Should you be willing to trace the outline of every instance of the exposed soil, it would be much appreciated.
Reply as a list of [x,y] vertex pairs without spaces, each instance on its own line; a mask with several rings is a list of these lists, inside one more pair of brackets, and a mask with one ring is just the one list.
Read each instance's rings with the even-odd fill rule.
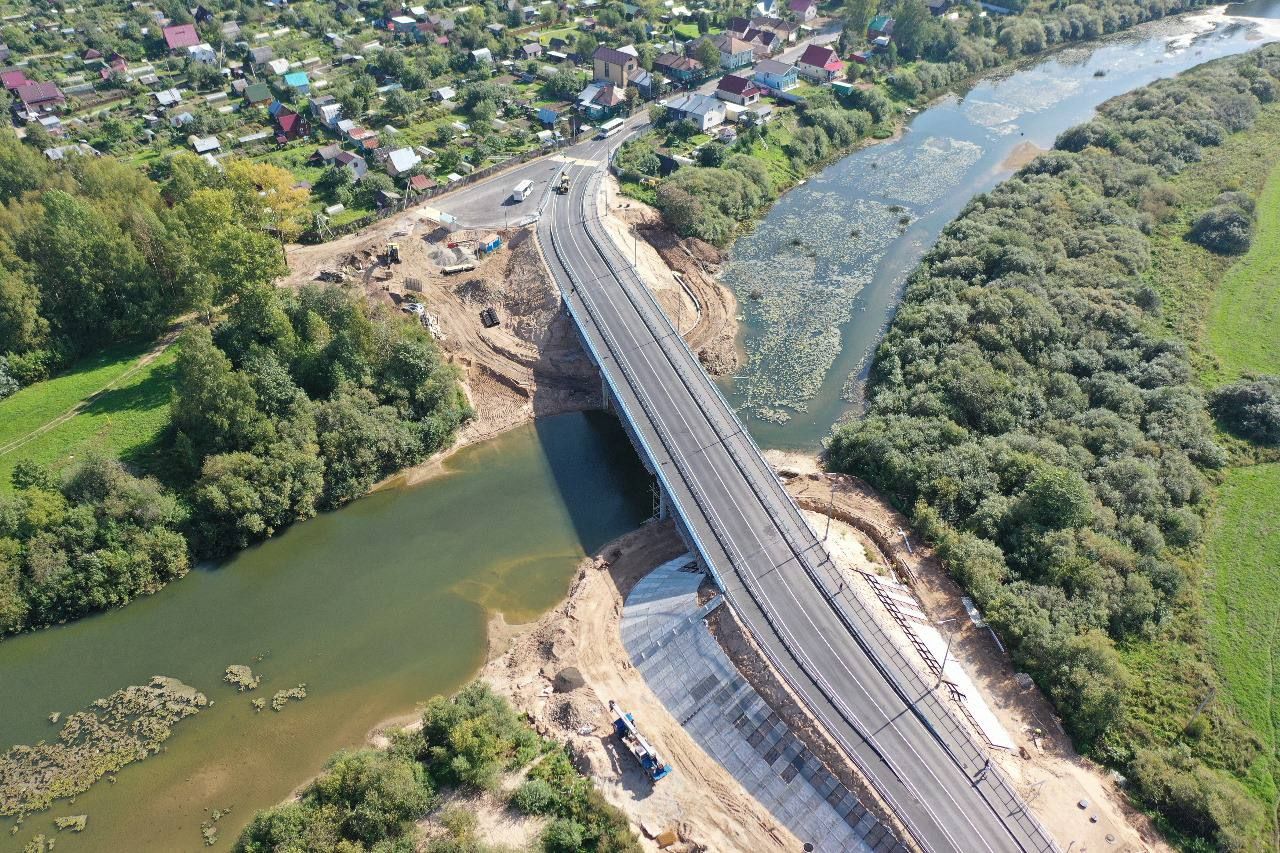
[[[437,474],[443,458],[458,447],[495,436],[534,417],[599,407],[601,403],[599,375],[585,354],[537,248],[531,228],[492,232],[461,230],[451,232],[427,218],[423,211],[411,211],[379,222],[362,232],[321,245],[290,247],[290,274],[283,283],[292,287],[321,282],[336,272],[346,280],[334,286],[361,288],[369,300],[399,307],[410,302],[424,305],[438,332],[438,341],[448,360],[458,367],[475,416],[461,431],[453,447],[423,464],[394,476],[388,483],[413,484]],[[502,248],[487,255],[476,252],[479,239],[492,234],[502,237]],[[500,325],[485,329],[480,314],[486,307],[495,309]],[[383,256],[389,241],[399,245],[400,263],[388,263]],[[476,268],[447,276],[442,269],[458,263],[474,263]]]
[[1027,141],[1017,144],[1000,165],[1001,170],[1018,170],[1027,165],[1040,155],[1048,151],[1032,142]]
[[[655,835],[674,829],[681,840],[666,850],[777,851],[801,849],[798,840],[690,738],[634,668],[619,636],[623,599],[637,581],[655,567],[687,550],[669,522],[650,524],[607,545],[598,557],[583,561],[566,601],[536,622],[515,631],[496,618],[497,638],[481,676],[531,718],[540,733],[567,743],[581,769],[595,780],[608,799],[626,812],[641,835],[646,849],[656,849]],[[607,703],[611,698],[632,713],[675,771],[656,786],[650,784],[629,756],[620,755],[613,737]]]
[[715,278],[724,257],[714,246],[697,239],[676,237],[663,223],[659,212],[646,204],[620,195],[616,178],[608,176],[605,183],[606,207],[611,214],[603,222],[613,233],[619,247],[630,250],[641,276],[709,373],[715,375],[731,374],[744,360],[738,341],[739,311],[735,296]]
[[[918,598],[926,615],[936,624],[953,618],[957,629],[950,654],[962,666],[1019,749],[1015,752],[993,751],[993,758],[1063,848],[1073,844],[1073,849],[1128,851],[1169,850],[1146,816],[1135,810],[1104,768],[1075,752],[1047,700],[1036,687],[1021,688],[1011,660],[987,629],[974,626],[961,602],[962,589],[951,579],[932,550],[911,533],[907,520],[866,483],[848,475],[818,474],[816,459],[800,455],[769,452],[765,455],[783,475],[788,489],[803,509],[831,514],[864,534]],[[907,532],[909,549],[899,531]],[[1087,800],[1087,809],[1077,806]]]

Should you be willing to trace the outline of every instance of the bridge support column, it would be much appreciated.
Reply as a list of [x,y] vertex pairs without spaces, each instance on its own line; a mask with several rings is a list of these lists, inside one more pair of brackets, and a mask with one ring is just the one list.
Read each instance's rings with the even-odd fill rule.
[[613,405],[611,399],[611,392],[608,384],[602,372],[601,377],[601,383],[603,406],[604,411],[608,412],[613,410]]
[[670,501],[665,490],[660,488],[659,491],[659,512],[658,514],[659,520],[667,520],[671,515]]

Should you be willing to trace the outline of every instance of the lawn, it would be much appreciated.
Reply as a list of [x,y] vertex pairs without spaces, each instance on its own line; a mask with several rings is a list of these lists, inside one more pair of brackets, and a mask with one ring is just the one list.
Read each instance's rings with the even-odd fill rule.
[[1280,166],[1275,166],[1271,171],[1257,204],[1258,224],[1251,250],[1228,269],[1215,296],[1209,318],[1208,345],[1218,361],[1218,372],[1223,379],[1234,379],[1247,372],[1280,373],[1280,231]]
[[[67,373],[23,389],[0,403],[0,492],[11,490],[10,476],[18,460],[29,458],[57,469],[89,451],[111,454],[140,469],[150,471],[157,442],[168,422],[172,374],[176,353],[172,348],[131,374],[141,357],[152,347],[117,347],[84,360]],[[80,402],[99,391],[103,392],[82,410],[64,421],[57,420]]]
[[1276,571],[1280,542],[1280,462],[1231,469],[1221,486],[1215,517],[1212,521],[1207,552],[1210,583],[1208,618],[1215,660],[1234,703],[1275,751],[1279,709],[1275,701],[1280,692],[1280,673],[1274,665],[1274,654],[1280,629],[1280,572]]
[[[1193,218],[1212,205],[1217,195],[1226,189],[1239,190],[1258,198],[1264,229],[1270,228],[1272,235],[1260,230],[1253,243],[1260,258],[1251,261],[1251,266],[1260,262],[1277,229],[1277,186],[1280,176],[1272,176],[1275,152],[1280,144],[1280,108],[1273,104],[1265,107],[1251,131],[1231,135],[1222,146],[1211,150],[1207,157],[1168,182],[1180,201],[1154,230],[1151,243],[1152,267],[1146,278],[1161,296],[1162,310],[1155,323],[1190,344],[1193,365],[1209,386],[1235,377],[1227,372],[1227,363],[1246,364],[1257,363],[1243,357],[1242,352],[1259,341],[1241,334],[1244,325],[1253,322],[1227,292],[1228,270],[1237,259],[1212,253],[1185,239]],[[1237,292],[1248,289],[1244,277],[1234,286]],[[1237,344],[1217,349],[1230,338],[1236,338]]]

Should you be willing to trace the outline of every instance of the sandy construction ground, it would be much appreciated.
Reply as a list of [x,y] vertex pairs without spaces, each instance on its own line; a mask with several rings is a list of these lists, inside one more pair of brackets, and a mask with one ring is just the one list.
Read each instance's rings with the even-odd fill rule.
[[[932,552],[912,532],[905,519],[864,482],[845,475],[819,474],[815,458],[769,451],[766,455],[787,481],[787,488],[804,510],[825,514],[830,506],[840,532],[835,558],[862,565],[894,566],[898,578],[907,581],[931,622],[959,625],[949,654],[961,665],[1018,749],[993,752],[996,760],[1064,850],[1161,851],[1172,849],[1161,839],[1147,817],[1133,808],[1103,767],[1076,753],[1044,696],[1035,687],[1021,688],[1011,660],[987,629],[974,626],[961,602],[962,592]],[[910,551],[900,532],[907,533]],[[891,629],[892,619],[881,623]]]
[[[800,842],[688,736],[632,665],[619,635],[623,600],[637,580],[662,563],[686,551],[671,523],[654,523],[610,543],[597,558],[584,561],[566,601],[532,625],[514,629],[497,621],[491,657],[481,676],[532,718],[540,732],[569,744],[579,766],[595,780],[608,799],[629,814],[647,849],[656,849],[655,835],[674,829],[682,840],[667,850],[766,851],[800,850]],[[612,698],[633,714],[675,771],[656,786],[649,784],[631,757],[618,754],[606,703]]]

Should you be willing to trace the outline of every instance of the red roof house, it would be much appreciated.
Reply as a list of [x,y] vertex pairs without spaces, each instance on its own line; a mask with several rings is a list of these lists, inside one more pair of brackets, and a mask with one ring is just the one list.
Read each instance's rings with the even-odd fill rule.
[[0,73],[0,82],[6,90],[15,90],[29,82],[22,70],[18,69],[6,70]]
[[47,112],[65,103],[65,97],[57,85],[50,82],[27,82],[15,90],[15,94],[29,112]]
[[163,32],[169,51],[179,51],[200,44],[201,40],[193,24],[183,24],[163,28]]
[[752,80],[734,75],[726,75],[719,82],[715,95],[722,100],[744,106],[749,106],[759,100],[762,91]]
[[282,144],[299,138],[308,134],[309,130],[305,117],[289,109],[282,109],[276,114],[275,118],[278,128],[275,141]]
[[818,82],[829,82],[837,76],[844,65],[834,50],[829,47],[810,44],[796,63],[797,71],[801,75]]

